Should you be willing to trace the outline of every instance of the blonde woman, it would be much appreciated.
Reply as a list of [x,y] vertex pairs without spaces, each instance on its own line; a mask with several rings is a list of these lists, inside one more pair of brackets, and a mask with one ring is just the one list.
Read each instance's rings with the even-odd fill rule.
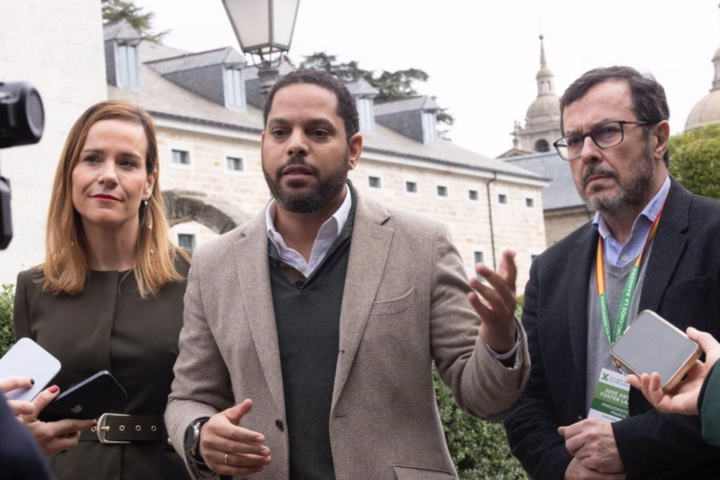
[[[77,121],[69,133],[56,173],[48,217],[45,263],[18,275],[14,315],[15,337],[30,337],[60,360],[63,366],[53,385],[35,399],[36,414],[21,417],[45,452],[58,479],[188,479],[184,465],[168,444],[162,419],[173,376],[172,370],[178,349],[178,337],[182,325],[183,297],[190,258],[170,242],[158,177],[158,148],[153,123],[146,111],[122,101],[104,101],[89,108]],[[129,395],[124,415],[109,417],[106,425],[111,427],[103,439],[130,443],[102,443],[91,421],[62,420],[48,423],[37,420],[38,413],[61,392],[101,370],[109,370]]]

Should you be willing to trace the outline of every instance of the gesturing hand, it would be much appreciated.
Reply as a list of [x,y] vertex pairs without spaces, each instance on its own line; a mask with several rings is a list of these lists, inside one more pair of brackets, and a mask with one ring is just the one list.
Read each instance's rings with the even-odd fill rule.
[[557,432],[564,437],[567,451],[580,462],[583,467],[590,470],[606,474],[623,473],[625,469],[617,448],[611,424],[607,421],[596,419],[586,419],[566,427],[560,427]]
[[95,420],[79,420],[67,419],[54,422],[43,422],[36,418],[44,408],[57,397],[60,391],[57,386],[53,386],[39,393],[32,402],[34,409],[33,413],[21,416],[22,421],[30,431],[46,455],[51,455],[65,450],[69,450],[76,447],[79,440],[80,432],[89,430],[96,424]]
[[481,339],[494,351],[501,354],[510,351],[516,343],[517,328],[514,319],[514,312],[517,304],[516,291],[516,279],[517,269],[514,261],[515,251],[504,251],[498,272],[495,272],[483,264],[476,264],[476,272],[486,280],[489,285],[484,284],[474,277],[469,280],[470,285],[475,291],[468,294],[469,301],[482,320],[480,331]]
[[655,408],[664,413],[678,413],[688,415],[698,415],[698,400],[702,385],[709,372],[720,357],[720,344],[709,333],[701,332],[691,327],[686,330],[689,338],[699,343],[706,355],[705,363],[698,361],[690,368],[685,379],[678,384],[671,392],[666,393],[661,388],[661,379],[658,373],[649,374],[645,373],[640,376],[630,375],[626,378],[629,384],[641,391],[646,398]]
[[201,427],[199,451],[206,464],[213,471],[222,475],[247,475],[262,471],[266,465],[271,463],[270,449],[264,445],[265,439],[262,434],[240,427],[241,419],[252,410],[252,400],[246,399],[242,403],[215,415]]

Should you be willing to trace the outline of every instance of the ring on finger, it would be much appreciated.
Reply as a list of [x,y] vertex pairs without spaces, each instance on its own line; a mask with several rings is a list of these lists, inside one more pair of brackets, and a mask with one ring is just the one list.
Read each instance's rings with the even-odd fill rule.
[[228,453],[225,453],[224,458],[224,463],[225,465],[229,465],[228,460]]

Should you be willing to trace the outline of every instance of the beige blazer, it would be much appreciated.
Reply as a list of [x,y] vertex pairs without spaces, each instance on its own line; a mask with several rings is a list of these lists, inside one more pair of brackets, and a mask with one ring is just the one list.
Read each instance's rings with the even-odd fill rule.
[[[417,215],[385,207],[359,194],[340,320],[340,343],[329,426],[337,480],[454,479],[456,474],[445,440],[435,401],[431,368],[433,360],[444,382],[449,385],[459,406],[470,415],[486,418],[503,414],[517,399],[529,376],[529,358],[524,333],[514,369],[506,368],[490,356],[486,346],[478,339],[479,319],[466,298],[469,287],[460,258],[443,225]],[[264,434],[274,462],[253,479],[288,479],[288,444],[280,358],[272,300],[264,212],[246,224],[199,248],[194,255],[185,298],[184,326],[180,336],[180,352],[175,367],[175,377],[165,419],[172,441],[182,456],[184,430],[193,419],[210,416],[250,397],[254,403],[253,410],[243,419],[242,426]]]

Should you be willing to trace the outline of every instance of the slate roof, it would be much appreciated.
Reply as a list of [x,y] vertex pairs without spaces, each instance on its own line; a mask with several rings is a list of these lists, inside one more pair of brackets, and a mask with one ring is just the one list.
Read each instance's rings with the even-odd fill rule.
[[[139,91],[123,89],[108,84],[108,98],[124,99],[141,106],[158,118],[166,118],[256,133],[260,133],[263,128],[262,111],[248,104],[246,111],[226,108],[191,92],[166,79],[153,68],[159,63],[151,61],[169,57],[190,57],[187,52],[145,40],[138,45],[141,61],[141,86]],[[445,165],[450,168],[457,167],[490,172],[497,172],[521,178],[544,181],[542,176],[510,163],[484,156],[439,138],[437,146],[430,147],[406,137],[376,123],[376,131],[363,134],[365,151]],[[432,101],[429,97],[418,97],[419,99],[407,99],[416,103]],[[245,73],[246,80],[256,67],[247,67]],[[225,50],[221,49],[206,54]],[[285,67],[281,66],[281,74]]]
[[422,110],[427,111],[436,110],[440,110],[439,106],[430,96],[419,96],[405,99],[392,101],[376,104],[374,108],[376,115],[383,115],[395,113]]
[[354,81],[345,84],[351,94],[354,95],[366,97],[369,96],[376,96],[380,92],[368,82],[361,78]]
[[568,162],[561,159],[555,151],[551,152],[511,157],[503,160],[507,163],[533,172],[549,180],[550,184],[542,190],[543,210],[553,210],[584,206],[585,204],[578,194],[573,180]]
[[103,29],[104,35],[104,41],[115,39],[122,40],[139,40],[143,37],[132,27],[128,21],[123,19],[117,22],[105,25]]
[[177,56],[144,62],[149,66],[162,75],[164,75],[175,72],[216,65],[244,66],[247,62],[245,58],[233,48],[229,47],[198,53],[187,53]]

